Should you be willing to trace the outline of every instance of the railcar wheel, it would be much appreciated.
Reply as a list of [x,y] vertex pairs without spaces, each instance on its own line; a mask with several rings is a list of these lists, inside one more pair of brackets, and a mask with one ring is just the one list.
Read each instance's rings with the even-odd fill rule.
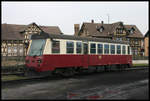
[[25,68],[27,69],[24,71],[24,76],[29,77],[35,77],[40,75],[34,70],[29,68]]
[[125,69],[125,65],[123,64],[121,65],[120,66],[120,71],[126,70]]
[[109,70],[109,68],[106,64],[104,67],[105,72],[108,72]]
[[121,65],[117,64],[119,65],[116,65],[117,69],[117,71],[121,71]]
[[96,68],[98,69],[96,70],[99,74],[99,72],[104,72],[105,71],[105,67],[104,66],[100,66]]
[[72,68],[65,68],[67,69],[63,69],[61,73],[62,76],[65,77],[70,77],[74,75],[75,74],[75,70]]

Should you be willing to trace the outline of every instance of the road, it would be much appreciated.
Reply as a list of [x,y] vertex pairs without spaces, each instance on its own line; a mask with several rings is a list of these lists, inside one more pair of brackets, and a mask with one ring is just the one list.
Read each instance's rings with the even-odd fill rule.
[[14,85],[11,87],[6,87],[2,88],[2,99],[149,99],[149,88],[148,84],[149,80],[148,77],[149,73],[149,69],[144,69],[146,70],[137,70],[118,72],[107,72],[92,74],[76,76],[69,78],[53,79],[49,79],[41,81],[29,83],[20,84]]

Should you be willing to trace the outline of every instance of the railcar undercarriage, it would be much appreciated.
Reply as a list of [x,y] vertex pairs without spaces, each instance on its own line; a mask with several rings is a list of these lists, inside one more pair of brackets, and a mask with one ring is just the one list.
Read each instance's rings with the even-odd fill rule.
[[65,77],[71,77],[75,75],[81,74],[94,73],[104,72],[115,71],[122,71],[126,69],[126,68],[130,68],[130,65],[128,64],[119,64],[115,65],[111,65],[95,66],[91,66],[87,68],[79,67],[73,67],[61,68],[57,68],[53,71],[39,72],[38,72],[33,68],[26,68],[24,75],[30,77],[39,77],[44,76],[59,75]]

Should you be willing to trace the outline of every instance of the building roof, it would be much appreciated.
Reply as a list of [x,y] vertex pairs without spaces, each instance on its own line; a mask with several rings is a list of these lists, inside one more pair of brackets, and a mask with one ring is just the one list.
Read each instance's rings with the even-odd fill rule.
[[[28,25],[24,25],[10,24],[2,24],[2,39],[5,40],[23,40],[24,38],[25,37],[21,34],[19,33],[22,32],[23,32]],[[58,26],[38,26],[45,32],[55,34],[62,34],[62,33]]]
[[21,25],[9,24],[2,24],[1,28],[2,26],[2,32],[1,30],[2,34],[1,32],[2,40],[23,40],[24,38],[24,36],[18,32],[22,31],[20,30],[24,30],[22,29],[25,28],[25,25]]
[[136,25],[125,25],[125,27],[128,31],[129,30],[132,28],[136,29],[135,30],[133,34],[129,34],[127,37],[142,38],[144,38],[143,34],[142,34],[138,28],[137,29]]
[[144,36],[145,37],[149,37],[149,29]]
[[45,32],[55,34],[61,34],[62,33],[59,27],[57,26],[38,26]]
[[[90,23],[84,22],[82,26],[83,27],[84,25],[84,28],[88,31],[88,35],[93,36],[95,36],[100,37],[98,36],[103,37],[109,37],[115,32],[117,27],[118,27],[121,23],[123,27],[128,34],[127,37],[142,38],[143,38],[143,35],[135,25],[123,25],[123,22],[118,22],[110,24],[98,23]],[[103,26],[104,30],[102,32],[98,31],[97,30],[98,26],[99,28]],[[134,30],[134,33],[130,34],[132,33],[129,33],[129,30],[132,28],[134,28],[135,32]]]

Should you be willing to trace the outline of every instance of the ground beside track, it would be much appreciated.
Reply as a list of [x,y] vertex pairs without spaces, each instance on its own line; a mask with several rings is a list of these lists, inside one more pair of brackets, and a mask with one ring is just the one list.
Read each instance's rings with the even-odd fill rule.
[[2,99],[149,99],[149,93],[148,88],[149,90],[148,83],[148,79],[149,69],[144,69],[146,70],[127,71],[121,72],[108,72],[96,74],[88,75],[75,76],[71,78],[59,79],[57,80],[53,79],[49,79],[37,82],[31,83],[18,84],[8,88],[7,87],[3,88],[2,89]]

